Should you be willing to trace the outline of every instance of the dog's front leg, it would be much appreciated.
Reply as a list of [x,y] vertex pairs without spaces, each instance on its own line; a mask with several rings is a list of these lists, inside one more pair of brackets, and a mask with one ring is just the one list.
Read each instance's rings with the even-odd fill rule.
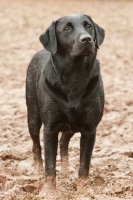
[[57,154],[58,138],[58,133],[53,132],[55,131],[50,130],[50,128],[45,128],[44,131],[44,140],[45,156],[45,171],[46,181],[45,185],[46,183],[46,188],[49,189],[55,189],[56,187],[56,158]]
[[92,129],[94,130],[84,130],[81,132],[80,147],[80,162],[79,175],[79,179],[84,179],[88,177],[89,170],[91,158],[92,153],[95,141],[96,131],[96,129]]

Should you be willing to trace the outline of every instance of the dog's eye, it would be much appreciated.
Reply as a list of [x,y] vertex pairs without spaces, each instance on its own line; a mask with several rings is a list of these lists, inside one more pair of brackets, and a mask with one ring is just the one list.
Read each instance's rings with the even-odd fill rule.
[[70,31],[71,28],[68,26],[67,26],[63,29],[66,31]]
[[91,28],[91,26],[92,25],[88,24],[87,23],[86,28]]

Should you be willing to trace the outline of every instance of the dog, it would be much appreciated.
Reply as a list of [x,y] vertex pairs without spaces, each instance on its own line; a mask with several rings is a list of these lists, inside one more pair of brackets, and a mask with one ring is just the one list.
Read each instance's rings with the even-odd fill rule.
[[40,37],[40,41],[45,48],[34,55],[27,69],[26,88],[26,97],[28,125],[29,130],[33,143],[33,151],[34,165],[38,172],[43,172],[43,164],[41,154],[41,148],[39,138],[40,129],[43,122],[44,126],[44,143],[45,165],[45,176],[46,184],[51,189],[56,188],[56,161],[58,142],[58,133],[63,132],[59,142],[62,167],[62,173],[65,171],[68,165],[68,145],[71,138],[75,133],[79,132],[81,133],[80,144],[80,163],[78,175],[79,179],[83,180],[88,177],[91,157],[95,141],[97,127],[102,117],[104,108],[104,93],[103,84],[100,72],[100,65],[98,60],[96,59],[97,51],[104,40],[105,34],[104,30],[93,21],[90,16],[83,14],[75,14],[73,15],[65,16],[53,22],[50,26]]

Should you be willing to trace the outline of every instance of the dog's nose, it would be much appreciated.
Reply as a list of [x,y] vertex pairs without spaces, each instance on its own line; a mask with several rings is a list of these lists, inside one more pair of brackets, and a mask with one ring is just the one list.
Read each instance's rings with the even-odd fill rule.
[[79,39],[80,42],[83,43],[88,43],[92,41],[92,39],[90,35],[81,35]]

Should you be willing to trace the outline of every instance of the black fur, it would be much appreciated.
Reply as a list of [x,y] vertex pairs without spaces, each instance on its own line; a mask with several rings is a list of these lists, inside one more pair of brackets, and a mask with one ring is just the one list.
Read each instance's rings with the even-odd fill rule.
[[74,133],[79,132],[81,133],[80,145],[80,157],[79,178],[86,178],[88,175],[92,152],[94,145],[96,133],[96,129],[103,115],[104,101],[104,96],[103,85],[99,65],[99,61],[96,59],[97,51],[104,39],[104,30],[95,23],[93,21],[88,15],[77,15],[65,16],[52,23],[45,33],[40,36],[40,40],[45,48],[36,54],[29,65],[27,72],[26,87],[26,98],[28,114],[28,125],[30,134],[33,141],[33,152],[35,165],[42,169],[41,146],[40,148],[39,134],[42,123],[44,124],[44,136],[45,158],[45,170],[46,180],[51,182],[51,188],[54,186],[56,173],[56,160],[58,141],[58,133],[62,131],[62,136],[60,140],[60,151],[62,164],[62,168],[67,167],[68,161],[68,144],[70,139]]

